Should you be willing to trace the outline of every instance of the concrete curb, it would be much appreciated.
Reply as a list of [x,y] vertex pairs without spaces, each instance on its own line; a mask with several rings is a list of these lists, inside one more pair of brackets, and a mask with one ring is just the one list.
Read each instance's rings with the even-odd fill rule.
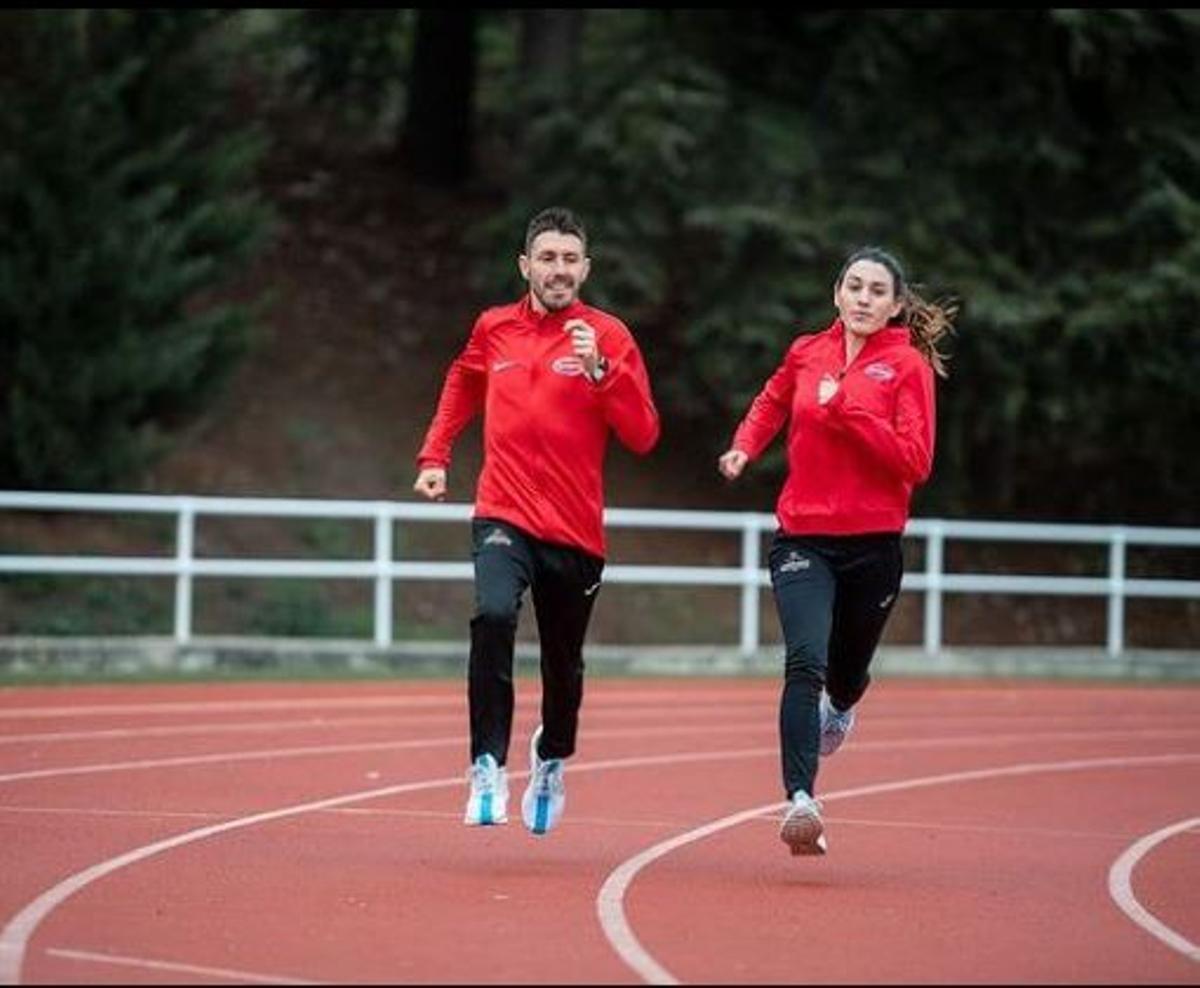
[[[54,677],[212,675],[233,673],[408,676],[463,676],[469,647],[465,641],[404,642],[381,648],[367,641],[223,637],[199,638],[185,645],[160,637],[16,637],[0,639],[0,676],[10,683]],[[1100,648],[1060,647],[950,647],[931,657],[917,646],[883,646],[871,667],[875,677],[1026,678],[1129,680],[1181,682],[1200,681],[1200,650],[1130,650],[1114,658]],[[732,646],[632,646],[590,645],[584,649],[589,671],[600,674],[655,676],[780,676],[784,667],[781,646],[765,647],[747,657]],[[538,643],[521,642],[517,648],[519,672],[536,671]]]

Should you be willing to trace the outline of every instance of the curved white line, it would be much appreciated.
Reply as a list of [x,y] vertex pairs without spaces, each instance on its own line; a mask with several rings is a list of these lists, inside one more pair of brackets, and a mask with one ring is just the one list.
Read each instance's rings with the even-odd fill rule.
[[[125,867],[166,851],[209,837],[267,822],[384,796],[463,784],[464,775],[366,790],[264,812],[202,827],[140,847],[75,873],[44,892],[18,912],[0,932],[0,984],[17,984],[29,940],[36,928],[52,910],[84,887]],[[652,756],[600,761],[572,766],[572,773],[654,765],[738,759],[776,753],[776,747]],[[509,772],[509,778],[521,778],[529,775],[527,771]]]
[[[181,725],[42,732],[25,734],[0,734],[0,746],[89,740],[136,739],[195,734],[209,736],[215,733],[265,732],[280,729],[330,728],[398,724],[396,714],[367,717],[337,717],[318,713],[302,719],[270,721],[207,721]],[[764,705],[760,703],[700,704],[671,704],[670,712],[697,716],[717,712],[728,715],[733,709],[761,713]],[[955,716],[939,714],[939,724],[967,723],[975,727],[990,721],[1010,725],[1023,719],[1032,720],[1034,715],[987,715]],[[402,726],[425,725],[461,720],[463,713],[459,710],[448,710],[442,713],[404,714]],[[662,708],[647,706],[596,711],[596,716],[624,720],[662,716]],[[1105,723],[1110,725],[1125,722],[1164,723],[1168,718],[1156,713],[1106,715]],[[872,719],[879,724],[901,724],[927,719],[925,715],[901,715],[881,714]],[[1056,715],[1055,722],[1061,725],[1073,720],[1094,720],[1094,715]],[[1179,715],[1182,722],[1189,723],[1195,719]],[[530,701],[531,711],[537,705]]]
[[611,873],[601,889],[597,899],[597,909],[604,933],[620,957],[648,984],[674,985],[680,983],[643,948],[625,918],[622,902],[625,891],[642,867],[680,847],[723,829],[736,825],[770,810],[780,809],[784,804],[776,803],[752,809],[724,818],[655,845],[623,863]]
[[[448,737],[413,740],[319,745],[170,757],[109,763],[97,763],[22,771],[0,775],[0,783],[68,776],[270,759],[451,746],[464,743],[460,734]],[[858,751],[956,747],[964,745],[989,746],[1050,740],[1054,741],[1093,740],[1132,735],[1138,738],[1170,738],[1200,734],[1200,728],[1176,729],[1025,733],[1005,735],[991,734],[849,743],[843,751]],[[701,730],[706,734],[739,733],[764,727],[763,721],[707,725],[595,729],[589,732],[589,738],[608,739],[626,737],[642,738],[686,734]]]
[[26,906],[9,922],[0,935],[0,984],[19,984],[20,970],[28,941],[37,925],[58,905],[86,886],[129,865],[171,849],[209,837],[235,830],[304,813],[382,796],[461,784],[462,776],[390,786],[292,806],[206,826],[137,848],[76,873],[46,891]]
[[154,703],[95,704],[60,706],[0,708],[0,720],[140,714],[171,714],[201,712],[248,712],[270,710],[296,711],[301,709],[324,708],[342,709],[347,708],[424,707],[443,705],[459,706],[462,700],[456,695],[436,695],[340,697],[299,697],[288,699],[207,701],[166,701]]
[[[0,783],[76,775],[100,774],[113,772],[270,759],[409,749],[418,749],[464,745],[463,734],[446,737],[346,744],[330,744],[161,758],[109,763],[96,763],[0,774]],[[748,730],[764,726],[760,721],[706,726],[698,725],[601,729],[589,731],[589,737],[608,739],[626,737],[640,738],[686,734],[702,731],[706,734],[727,733],[744,733]]]
[[[643,867],[681,847],[769,812],[781,812],[786,803],[774,802],[727,816],[652,846],[618,866],[604,882],[597,897],[597,911],[602,929],[616,953],[647,984],[679,984],[678,980],[641,945],[626,918],[623,904],[626,891]],[[922,777],[843,790],[820,795],[822,802],[946,784],[1042,773],[1076,771],[1110,767],[1137,767],[1200,761],[1200,754],[1170,755],[1032,763]]]
[[[447,706],[462,707],[463,699],[456,682],[455,688],[444,693],[393,695],[337,696],[301,696],[279,699],[169,701],[26,707],[22,706],[0,707],[0,720],[124,714],[169,714],[199,712],[246,712],[272,710],[292,711],[316,708],[366,708]],[[590,694],[589,704],[602,706],[609,701],[624,704],[634,701],[657,701],[686,705],[698,700],[717,703],[733,702],[736,698],[757,697],[761,692],[773,698],[774,694],[764,690],[736,688],[732,691],[708,690],[691,690],[682,695],[666,690],[597,690]]]
[[463,744],[462,735],[451,737],[402,741],[306,746],[292,748],[270,749],[106,763],[98,763],[19,772],[0,775],[0,783],[76,775],[85,775],[157,768],[226,763],[289,757],[329,755],[411,748],[419,748]]
[[[397,726],[399,722],[395,713],[386,716],[337,718],[318,715],[298,720],[217,721],[168,726],[45,732],[28,734],[0,735],[0,745],[101,740],[120,740],[156,738],[199,734],[207,737],[218,734],[271,732],[289,729],[332,728],[388,725]],[[456,721],[463,715],[456,711],[448,711],[443,714],[412,716],[406,715],[401,723],[405,726]]]
[[[462,784],[462,776],[457,775],[447,778],[388,786],[305,803],[205,826],[135,849],[74,874],[44,892],[18,912],[0,932],[0,984],[17,984],[30,937],[46,916],[65,900],[88,885],[127,866],[180,846],[231,831],[305,813],[389,795]],[[604,760],[571,766],[572,773],[657,765],[729,760],[777,754],[777,746]],[[895,783],[821,797],[828,799],[921,784],[921,780],[907,783]],[[770,804],[736,815],[736,822],[783,805]],[[925,739],[913,743],[924,746],[936,741],[946,744],[963,744],[967,738]],[[704,827],[705,835],[732,824],[726,819]],[[514,771],[508,775],[514,779],[526,776],[527,771]],[[905,742],[894,742],[897,747],[910,746]]]
[[[136,739],[195,734],[207,736],[217,733],[264,732],[278,729],[335,728],[379,725],[410,726],[450,722],[460,723],[464,715],[461,710],[448,710],[441,713],[403,713],[403,721],[398,721],[396,713],[378,716],[338,717],[318,713],[302,719],[267,721],[210,721],[179,725],[64,731],[53,731],[25,734],[0,735],[0,746],[18,744],[117,739]],[[686,705],[672,704],[669,710],[698,716],[709,712],[720,712],[728,715],[731,710],[740,708],[746,711],[761,711],[761,705],[741,704],[711,705]],[[598,717],[626,720],[661,717],[663,708],[647,707],[598,711]],[[1161,723],[1162,717],[1156,717],[1153,722]],[[530,710],[535,709],[535,704],[529,703]]]
[[1200,818],[1191,818],[1159,830],[1142,838],[1129,847],[1114,863],[1110,869],[1108,884],[1110,894],[1116,903],[1133,922],[1174,950],[1178,951],[1194,962],[1200,962],[1200,947],[1164,924],[1142,906],[1133,893],[1131,880],[1133,870],[1141,858],[1160,843],[1178,834],[1200,826]]

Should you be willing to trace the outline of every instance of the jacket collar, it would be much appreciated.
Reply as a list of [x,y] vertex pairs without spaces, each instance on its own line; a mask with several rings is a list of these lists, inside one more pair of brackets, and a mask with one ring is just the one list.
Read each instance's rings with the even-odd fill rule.
[[527,292],[517,304],[519,316],[525,321],[538,328],[561,328],[566,321],[573,318],[583,318],[588,308],[578,296],[564,309],[544,314],[538,313],[533,307],[531,295]]
[[[865,342],[863,350],[879,348],[883,346],[908,343],[911,339],[911,332],[909,326],[902,324],[885,326],[871,335]],[[843,344],[847,331],[842,320],[838,316],[827,331],[828,336]]]

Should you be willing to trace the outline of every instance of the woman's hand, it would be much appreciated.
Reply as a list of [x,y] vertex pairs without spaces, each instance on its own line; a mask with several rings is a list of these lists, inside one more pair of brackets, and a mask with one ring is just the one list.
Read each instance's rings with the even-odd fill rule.
[[837,392],[839,387],[839,381],[832,375],[827,373],[821,378],[818,388],[818,402],[821,406],[827,404]]

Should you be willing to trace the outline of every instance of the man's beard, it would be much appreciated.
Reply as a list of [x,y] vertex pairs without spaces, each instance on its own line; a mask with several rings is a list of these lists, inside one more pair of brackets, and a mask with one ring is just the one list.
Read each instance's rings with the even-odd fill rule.
[[[568,307],[574,300],[576,295],[574,283],[553,286],[547,285],[540,290],[535,288],[534,292],[538,299],[548,311],[557,311]],[[562,291],[566,293],[561,301],[555,301],[551,299],[551,292]]]

